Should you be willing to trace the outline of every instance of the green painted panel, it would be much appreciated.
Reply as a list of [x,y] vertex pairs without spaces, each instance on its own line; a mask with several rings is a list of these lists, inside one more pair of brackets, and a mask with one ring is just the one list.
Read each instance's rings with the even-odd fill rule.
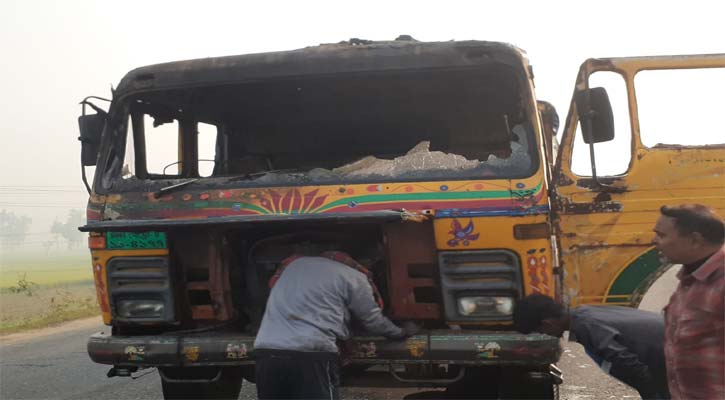
[[167,248],[166,234],[163,232],[107,232],[106,237],[106,249],[156,249]]
[[[631,295],[648,276],[656,271],[661,265],[658,253],[656,249],[651,249],[639,257],[623,270],[616,279],[607,295],[609,296],[618,295]],[[614,303],[629,302],[629,299],[619,298],[608,299],[606,303]]]

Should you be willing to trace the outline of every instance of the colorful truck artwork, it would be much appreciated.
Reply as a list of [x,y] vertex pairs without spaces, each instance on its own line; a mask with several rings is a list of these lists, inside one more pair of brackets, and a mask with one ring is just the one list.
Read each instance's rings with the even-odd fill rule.
[[[348,345],[341,383],[350,386],[444,386],[461,396],[476,397],[482,380],[502,398],[555,398],[561,377],[555,366],[560,354],[559,339],[540,334],[521,335],[512,329],[512,309],[518,298],[541,292],[575,307],[581,304],[637,305],[652,282],[669,267],[654,254],[651,230],[661,205],[694,200],[725,211],[722,181],[725,146],[645,146],[641,142],[634,77],[641,71],[725,67],[725,55],[590,59],[582,64],[562,134],[557,141],[557,114],[551,105],[535,97],[532,67],[523,51],[509,44],[480,41],[419,42],[405,35],[391,42],[349,41],[282,52],[172,62],[133,69],[117,85],[107,111],[98,106],[104,99],[87,97],[79,124],[81,130],[83,179],[89,192],[86,226],[100,310],[110,330],[91,335],[87,348],[92,361],[111,366],[110,376],[130,376],[142,368],[158,368],[165,398],[196,395],[237,398],[244,378],[254,382],[254,341],[269,291],[267,283],[281,262],[297,249],[353,248],[353,256],[375,254],[368,266],[386,304],[384,312],[392,320],[413,320],[424,328],[406,341],[390,341],[355,331]],[[612,100],[626,105],[631,137],[631,161],[625,174],[598,177],[596,170],[609,160],[591,157],[591,175],[577,175],[571,170],[575,138],[591,151],[614,137],[611,103],[605,89],[590,86],[590,77],[602,72],[617,74],[626,82],[626,96]],[[95,166],[94,176],[86,177],[86,166]]]

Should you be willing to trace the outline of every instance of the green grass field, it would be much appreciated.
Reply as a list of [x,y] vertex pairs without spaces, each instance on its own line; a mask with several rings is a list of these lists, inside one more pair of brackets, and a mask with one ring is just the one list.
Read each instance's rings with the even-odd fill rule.
[[71,253],[52,253],[46,256],[44,252],[30,253],[0,254],[0,335],[49,326],[66,321],[100,314],[97,303],[89,253],[78,251]]
[[78,252],[68,254],[53,254],[46,256],[42,254],[4,255],[0,261],[0,289],[15,286],[20,279],[40,285],[50,285],[93,280],[90,255]]

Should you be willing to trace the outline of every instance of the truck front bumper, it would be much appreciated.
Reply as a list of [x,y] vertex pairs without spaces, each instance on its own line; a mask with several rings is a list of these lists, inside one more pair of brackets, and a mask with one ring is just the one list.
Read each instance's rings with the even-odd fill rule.
[[[547,366],[558,361],[561,351],[558,339],[547,335],[535,334],[526,335],[509,332],[430,330],[401,341],[393,341],[379,337],[355,337],[347,344],[344,357],[354,364],[409,364],[413,363],[432,364],[539,366]],[[173,333],[149,336],[116,336],[99,332],[90,337],[87,346],[90,357],[94,362],[122,367],[209,366],[223,366],[253,364],[252,353],[255,337],[231,332],[207,332],[181,335]]]

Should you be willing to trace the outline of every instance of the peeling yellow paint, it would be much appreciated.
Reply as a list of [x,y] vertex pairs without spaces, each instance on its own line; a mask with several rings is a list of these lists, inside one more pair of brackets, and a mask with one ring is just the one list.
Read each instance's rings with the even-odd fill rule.
[[[660,214],[660,206],[687,203],[700,203],[714,208],[721,216],[725,214],[725,188],[721,176],[725,167],[725,144],[701,146],[658,145],[653,147],[644,147],[640,138],[637,99],[634,92],[634,80],[638,71],[664,69],[725,68],[725,54],[708,55],[591,59],[582,64],[576,87],[582,90],[588,87],[588,76],[599,71],[610,71],[621,75],[626,84],[631,133],[631,160],[626,173],[600,180],[615,191],[594,184],[591,176],[581,176],[572,172],[571,165],[578,115],[574,100],[566,122],[559,153],[560,175],[555,180],[560,183],[555,189],[560,206],[557,226],[564,276],[565,293],[572,305],[613,301],[619,304],[635,306],[639,299],[635,293],[611,295],[610,291],[614,282],[633,261],[652,248],[653,227]],[[596,158],[597,166],[607,161]],[[656,271],[649,276],[656,276]]]

